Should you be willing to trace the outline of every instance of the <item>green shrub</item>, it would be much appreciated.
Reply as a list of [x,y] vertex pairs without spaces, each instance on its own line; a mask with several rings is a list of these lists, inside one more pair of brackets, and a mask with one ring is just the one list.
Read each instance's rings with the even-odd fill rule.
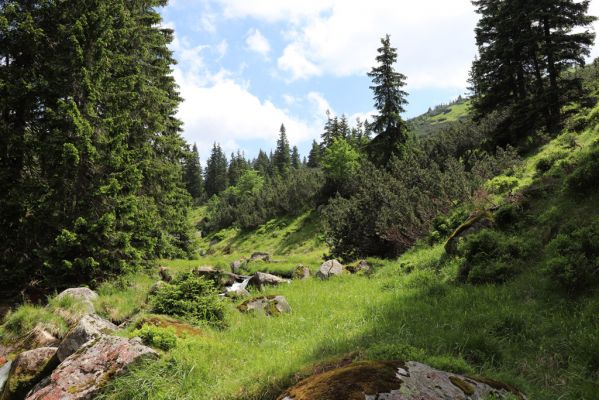
[[502,194],[512,190],[513,189],[518,186],[519,182],[520,182],[518,178],[507,176],[501,175],[503,176],[498,176],[485,183],[485,188],[490,192],[496,194]]
[[591,151],[582,158],[574,171],[566,180],[566,189],[576,195],[587,195],[596,191],[599,187],[599,145],[594,145]]
[[211,325],[220,327],[224,326],[224,305],[215,288],[214,283],[201,277],[188,273],[180,276],[171,284],[167,284],[160,287],[155,294],[151,296],[150,301],[152,311],[156,313],[181,317],[194,324],[199,324],[206,322]]
[[519,205],[511,203],[502,204],[494,213],[494,219],[496,226],[503,230],[510,230],[514,228],[523,217],[522,213],[522,209]]
[[137,336],[141,338],[144,344],[156,348],[166,351],[173,349],[177,344],[177,337],[174,328],[163,328],[149,325],[145,325],[140,329],[136,330],[131,333],[131,337],[135,337]]
[[596,218],[591,224],[582,227],[568,226],[554,239],[548,244],[548,258],[546,262],[546,267],[556,282],[567,291],[573,294],[599,284],[599,219]]
[[519,236],[509,236],[493,230],[484,230],[479,233],[468,237],[462,244],[460,250],[464,258],[459,270],[458,277],[461,282],[467,282],[475,284],[494,283],[503,283],[518,273],[523,260],[529,255],[534,243]]

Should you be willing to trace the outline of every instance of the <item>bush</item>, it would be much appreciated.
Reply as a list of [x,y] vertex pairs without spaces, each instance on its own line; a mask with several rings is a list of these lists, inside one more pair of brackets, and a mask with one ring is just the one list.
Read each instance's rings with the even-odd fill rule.
[[153,312],[168,315],[181,317],[194,324],[199,324],[206,322],[211,325],[219,327],[224,326],[224,306],[213,283],[201,277],[188,273],[180,276],[171,284],[167,284],[160,287],[155,294],[151,296],[150,301]]
[[548,258],[546,262],[546,267],[557,284],[570,293],[574,294],[599,284],[599,218],[596,218],[591,224],[582,227],[568,226],[554,239],[548,244]]
[[174,328],[164,328],[147,325],[145,325],[140,329],[136,330],[131,333],[131,337],[140,337],[145,345],[167,351],[177,346],[177,337]]
[[513,229],[522,218],[522,209],[519,205],[511,203],[507,203],[502,205],[494,212],[494,221],[497,227],[503,230],[509,230]]
[[467,237],[461,246],[460,250],[464,258],[459,270],[458,279],[462,282],[477,284],[492,283],[503,283],[518,273],[522,262],[530,253],[533,243],[518,236],[507,236],[494,230],[484,230],[477,234]]
[[514,177],[506,176],[498,176],[492,179],[485,184],[485,188],[490,192],[494,194],[503,194],[517,187],[520,181]]
[[587,195],[596,191],[599,187],[599,145],[595,144],[589,153],[584,157],[580,161],[574,171],[566,180],[566,189],[576,195]]

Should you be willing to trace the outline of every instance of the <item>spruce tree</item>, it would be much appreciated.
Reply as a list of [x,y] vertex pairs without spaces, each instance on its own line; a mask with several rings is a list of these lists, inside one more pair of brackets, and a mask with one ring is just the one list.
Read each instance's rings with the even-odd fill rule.
[[184,172],[184,180],[186,188],[196,204],[200,203],[204,197],[204,186],[203,173],[196,144],[194,143],[192,149],[186,157],[185,159]]
[[301,160],[298,148],[297,146],[293,146],[291,157],[291,164],[292,168],[297,169],[299,169],[302,163]]
[[317,140],[313,140],[311,149],[308,156],[307,166],[311,168],[318,168],[320,165],[322,151],[320,145],[315,141]]
[[279,174],[284,176],[288,174],[291,166],[291,158],[289,141],[288,141],[284,124],[281,124],[280,130],[279,137],[277,141],[277,145],[272,159],[273,167]]
[[386,165],[392,156],[401,154],[408,139],[408,132],[407,127],[401,116],[404,111],[404,106],[407,102],[407,93],[402,89],[405,85],[406,76],[396,71],[394,65],[397,61],[397,50],[391,46],[389,35],[381,39],[382,47],[378,48],[377,65],[367,74],[373,81],[371,88],[374,94],[375,106],[378,112],[371,127],[377,136],[372,140],[369,146],[369,152],[373,161],[378,165]]
[[257,157],[254,161],[253,166],[254,170],[258,171],[263,177],[267,176],[269,174],[270,168],[271,170],[269,157],[261,148]]
[[219,144],[214,143],[209,159],[208,158],[205,174],[205,191],[207,196],[211,197],[220,193],[228,187],[228,164],[227,159]]
[[228,172],[228,184],[231,186],[236,186],[240,178],[249,168],[248,162],[243,154],[239,150],[236,154],[232,153],[229,165]]

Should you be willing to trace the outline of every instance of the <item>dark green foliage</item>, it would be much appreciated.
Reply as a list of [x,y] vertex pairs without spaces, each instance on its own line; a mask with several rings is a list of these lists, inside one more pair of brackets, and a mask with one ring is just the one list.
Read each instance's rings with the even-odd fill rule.
[[524,217],[523,213],[522,206],[512,203],[505,203],[500,206],[494,213],[494,221],[497,227],[505,231],[514,230],[518,224]]
[[262,150],[260,150],[257,158],[252,162],[254,170],[258,171],[262,176],[266,176],[272,171],[271,165],[271,161],[266,153]]
[[431,243],[435,243],[445,239],[455,231],[462,223],[468,219],[470,213],[464,208],[456,208],[447,215],[439,215],[433,219],[432,224],[433,231],[431,233],[429,238]]
[[458,277],[460,281],[476,284],[495,283],[503,283],[517,274],[520,270],[523,262],[531,253],[534,249],[535,245],[534,241],[517,236],[508,236],[496,231],[487,229],[475,234],[468,236],[461,246],[460,250],[463,255],[464,259],[460,268]]
[[322,153],[322,151],[320,146],[314,139],[311,149],[309,153],[307,166],[311,168],[318,168],[320,165]]
[[595,144],[590,150],[578,163],[574,171],[566,180],[566,187],[568,191],[574,195],[587,195],[597,191],[599,188],[599,144]]
[[184,183],[189,193],[196,204],[200,203],[205,198],[203,173],[199,158],[198,150],[196,144],[194,144],[190,153],[185,157],[184,168]]
[[287,138],[285,126],[282,123],[279,136],[274,154],[272,158],[272,162],[274,169],[278,174],[283,175],[287,175],[291,167],[291,160],[290,147],[289,142]]
[[241,177],[246,171],[250,169],[249,162],[246,160],[244,155],[238,150],[237,154],[231,154],[231,158],[230,160],[227,174],[228,178],[228,185],[233,186],[237,185]]
[[595,18],[587,15],[590,1],[558,0],[527,1],[515,0],[500,1],[488,0],[474,0],[473,3],[481,17],[476,29],[476,38],[480,56],[474,61],[471,74],[474,95],[473,106],[477,118],[499,111],[504,114],[493,137],[494,143],[503,146],[507,144],[522,144],[530,133],[539,128],[544,128],[552,132],[557,131],[561,123],[561,107],[569,101],[583,97],[580,78],[565,72],[574,66],[583,65],[596,35],[589,29]]
[[565,227],[556,238],[548,244],[548,258],[545,265],[556,283],[571,294],[578,294],[587,289],[599,285],[599,219],[595,218],[592,222],[582,226],[570,225]]
[[142,3],[111,0],[85,2],[3,1],[0,10],[0,148],[0,273],[3,277],[0,289],[15,290],[27,282],[57,285],[91,282],[147,264],[156,257],[184,256],[191,252],[193,236],[186,220],[190,198],[183,185],[181,161],[187,152],[180,134],[181,123],[174,117],[180,100],[171,72],[172,58],[168,45],[172,39],[172,31],[160,27],[161,18],[155,8],[163,5],[163,0],[153,0]]
[[224,304],[212,282],[201,277],[196,276],[191,273],[187,273],[180,276],[171,284],[160,286],[156,293],[150,297],[150,303],[152,308],[152,312],[184,318],[185,320],[195,324],[207,323],[216,326],[224,326]]
[[292,150],[291,159],[291,166],[296,169],[300,168],[300,167],[302,164],[297,146],[294,146]]
[[402,154],[404,146],[408,139],[407,127],[401,116],[404,111],[404,106],[407,102],[407,93],[402,89],[406,84],[404,75],[395,71],[394,65],[397,61],[397,52],[395,48],[391,47],[389,34],[381,40],[382,47],[377,50],[379,54],[376,59],[378,66],[372,68],[368,75],[373,81],[371,88],[374,93],[375,106],[379,114],[375,116],[371,127],[376,136],[369,144],[369,150],[372,160],[378,165],[386,165],[393,155],[398,156]]
[[225,155],[220,146],[216,143],[214,143],[209,160],[208,158],[205,174],[205,192],[208,197],[218,194],[225,190],[228,186],[228,163]]

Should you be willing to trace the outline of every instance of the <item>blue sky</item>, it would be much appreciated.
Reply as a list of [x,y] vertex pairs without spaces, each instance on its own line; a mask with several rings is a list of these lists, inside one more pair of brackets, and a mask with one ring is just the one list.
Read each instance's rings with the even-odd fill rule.
[[[240,148],[249,157],[254,157],[260,148],[269,151],[274,146],[281,122],[285,124],[292,145],[298,145],[302,154],[307,154],[311,141],[320,135],[327,110],[336,115],[346,114],[352,120],[358,117],[364,119],[374,110],[369,78],[365,75],[375,63],[376,51],[384,34],[389,33],[399,55],[397,69],[408,76],[409,103],[404,117],[409,118],[425,112],[429,107],[449,101],[466,92],[468,71],[475,52],[473,31],[478,19],[469,0],[170,0],[169,6],[161,10],[165,25],[175,29],[175,40],[171,47],[178,62],[174,72],[184,101],[177,116],[184,121],[184,136],[191,143],[197,143],[202,161],[206,159],[213,142],[219,142],[228,154]],[[599,14],[599,0],[592,0],[591,13]]]

